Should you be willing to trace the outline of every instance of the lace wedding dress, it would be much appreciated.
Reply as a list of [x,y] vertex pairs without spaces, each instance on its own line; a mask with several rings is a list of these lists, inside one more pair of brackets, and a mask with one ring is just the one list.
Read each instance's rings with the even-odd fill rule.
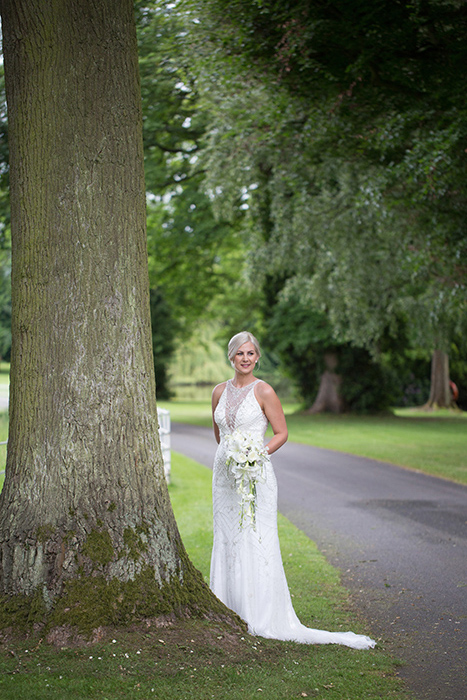
[[260,379],[242,388],[236,388],[229,379],[215,410],[215,420],[220,432],[220,442],[215,458],[213,476],[213,506],[214,538],[211,565],[210,586],[216,596],[246,621],[251,634],[269,638],[317,644],[338,644],[360,649],[373,647],[376,643],[368,637],[350,632],[331,632],[308,628],[300,623],[293,609],[289,591],[283,568],[277,530],[277,483],[270,460],[266,466],[265,483],[257,482],[256,515],[255,528],[248,519],[240,523],[241,498],[236,490],[234,480],[226,463],[226,448],[225,437],[236,430],[254,435],[263,445],[264,435],[268,422],[256,398],[254,388]]

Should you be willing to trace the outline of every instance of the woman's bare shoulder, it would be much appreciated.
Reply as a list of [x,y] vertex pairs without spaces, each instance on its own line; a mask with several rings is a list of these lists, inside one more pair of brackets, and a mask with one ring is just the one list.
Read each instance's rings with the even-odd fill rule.
[[226,386],[227,382],[225,381],[215,386],[212,392],[212,397],[213,401],[218,400],[222,394]]
[[271,385],[261,379],[256,385],[256,389],[257,395],[263,398],[269,398],[277,395],[276,393]]

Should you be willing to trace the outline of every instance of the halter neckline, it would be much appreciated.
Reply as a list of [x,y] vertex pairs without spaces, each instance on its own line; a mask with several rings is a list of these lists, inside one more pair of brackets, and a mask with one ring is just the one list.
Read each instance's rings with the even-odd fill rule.
[[240,387],[235,386],[232,379],[231,378],[228,382],[232,388],[233,388],[238,391],[242,391],[253,386],[254,385],[259,381],[261,380],[257,379],[244,386]]

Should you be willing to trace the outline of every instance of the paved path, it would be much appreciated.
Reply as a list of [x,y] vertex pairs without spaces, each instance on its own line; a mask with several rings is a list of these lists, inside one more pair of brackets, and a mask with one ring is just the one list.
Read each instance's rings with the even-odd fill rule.
[[[344,584],[349,588],[371,627],[367,632],[381,639],[405,665],[401,671],[416,696],[425,700],[467,700],[467,487],[369,459],[288,442],[273,458],[279,489],[279,510],[318,544],[330,562],[341,570]],[[211,467],[216,446],[210,429],[172,423],[172,449]]]

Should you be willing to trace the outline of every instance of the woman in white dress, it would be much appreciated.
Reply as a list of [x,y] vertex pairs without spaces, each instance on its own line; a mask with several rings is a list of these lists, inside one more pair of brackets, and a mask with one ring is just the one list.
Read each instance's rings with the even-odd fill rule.
[[245,501],[238,489],[229,460],[229,436],[238,432],[263,445],[266,428],[269,422],[274,434],[265,447],[270,456],[285,443],[288,437],[286,422],[280,401],[270,385],[254,377],[253,372],[261,354],[258,342],[252,334],[242,331],[229,341],[228,355],[235,373],[234,378],[215,386],[212,396],[214,434],[219,445],[216,454],[213,473],[213,512],[214,538],[211,565],[210,586],[217,597],[246,621],[251,634],[269,638],[319,644],[339,644],[361,649],[374,647],[375,642],[368,637],[350,632],[330,632],[308,628],[300,623],[293,609],[282,563],[277,530],[277,483],[269,457],[265,457],[262,478],[256,482],[252,517],[245,516]]

